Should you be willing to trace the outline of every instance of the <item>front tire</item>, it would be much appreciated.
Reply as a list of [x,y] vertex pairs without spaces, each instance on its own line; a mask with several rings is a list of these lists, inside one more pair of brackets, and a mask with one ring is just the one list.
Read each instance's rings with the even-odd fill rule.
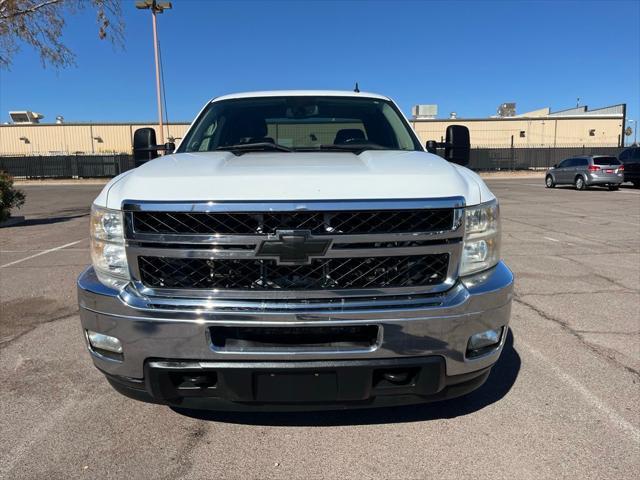
[[586,185],[585,184],[584,178],[581,176],[577,176],[574,181],[574,185],[577,191],[578,190],[584,190]]
[[552,176],[550,175],[548,175],[545,180],[545,184],[547,188],[554,188],[556,184]]
[[608,187],[609,191],[615,191],[620,189],[619,185],[609,185]]

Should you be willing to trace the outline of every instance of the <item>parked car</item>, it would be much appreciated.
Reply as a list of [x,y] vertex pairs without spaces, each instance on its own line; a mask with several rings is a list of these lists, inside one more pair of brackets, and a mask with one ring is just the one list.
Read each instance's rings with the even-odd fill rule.
[[577,190],[582,190],[590,186],[606,186],[611,190],[618,190],[624,178],[624,166],[615,156],[583,156],[564,160],[559,164],[553,166],[546,174],[545,183],[548,188],[552,188],[557,185],[570,184],[574,185]]
[[469,159],[469,131],[464,126],[448,126],[444,143],[429,142],[429,149],[444,147],[445,159],[425,150],[396,104],[385,96],[357,92],[291,91],[230,95],[214,99],[205,106],[174,153],[158,157],[157,149],[174,150],[174,145],[157,146],[153,128],[134,133],[134,155],[146,163],[113,179],[93,202],[91,218],[92,265],[78,279],[80,315],[86,346],[95,365],[118,391],[133,398],[187,408],[240,409],[322,409],[415,403],[453,398],[482,386],[505,345],[512,301],[513,275],[500,258],[500,227],[498,200],[478,175],[463,166]]
[[640,188],[640,147],[634,146],[624,150],[619,154],[618,158],[624,166],[624,182],[632,182],[636,188]]

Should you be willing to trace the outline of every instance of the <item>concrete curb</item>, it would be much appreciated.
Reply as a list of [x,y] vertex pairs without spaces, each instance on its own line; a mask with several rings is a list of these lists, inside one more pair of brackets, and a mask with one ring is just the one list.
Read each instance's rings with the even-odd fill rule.
[[544,179],[546,173],[531,172],[533,173],[521,174],[490,174],[492,173],[484,174],[480,174],[480,177],[484,179],[499,180],[527,179]]

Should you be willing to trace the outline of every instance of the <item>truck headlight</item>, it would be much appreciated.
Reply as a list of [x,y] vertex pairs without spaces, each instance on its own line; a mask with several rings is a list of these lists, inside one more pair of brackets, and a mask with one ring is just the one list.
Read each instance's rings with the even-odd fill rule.
[[500,259],[500,238],[499,207],[497,201],[493,201],[467,208],[465,212],[465,232],[460,272],[460,276],[464,276],[485,270],[496,265]]
[[130,278],[125,248],[122,211],[107,209],[93,205],[91,211],[90,235],[91,247],[91,257],[93,265],[99,280],[106,285],[115,288],[120,288],[126,284]]

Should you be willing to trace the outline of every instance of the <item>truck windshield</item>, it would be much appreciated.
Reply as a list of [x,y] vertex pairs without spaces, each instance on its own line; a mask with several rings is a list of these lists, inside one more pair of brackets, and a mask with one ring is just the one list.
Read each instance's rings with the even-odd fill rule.
[[318,96],[314,97],[291,96],[287,97],[260,97],[225,100],[211,103],[203,111],[185,137],[177,152],[197,152],[221,150],[229,150],[238,153],[250,151],[352,151],[356,153],[369,149],[398,150],[422,150],[420,144],[403,117],[392,103],[381,99],[371,98]]

